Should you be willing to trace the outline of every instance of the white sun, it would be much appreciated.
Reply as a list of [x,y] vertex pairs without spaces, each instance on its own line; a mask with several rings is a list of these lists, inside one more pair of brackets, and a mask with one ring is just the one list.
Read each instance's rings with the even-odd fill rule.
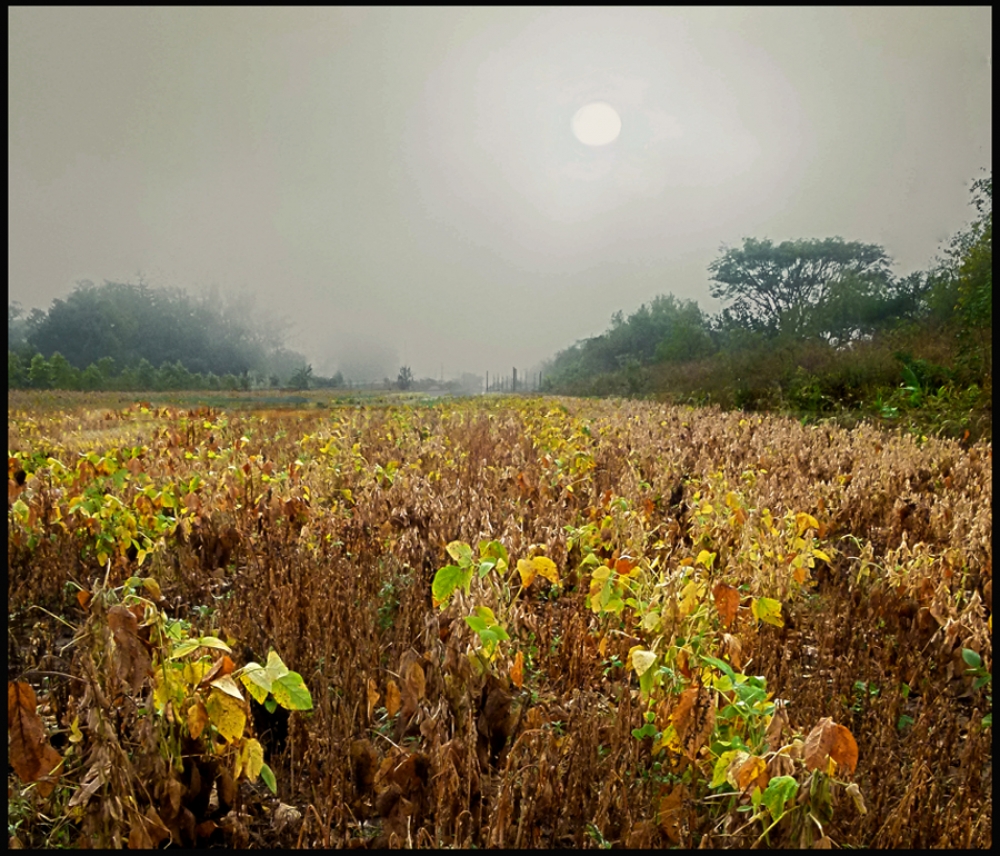
[[592,102],[585,105],[578,110],[572,120],[572,128],[575,135],[580,141],[589,146],[602,146],[612,142],[619,136],[622,125],[621,120],[616,110],[609,104],[605,102]]

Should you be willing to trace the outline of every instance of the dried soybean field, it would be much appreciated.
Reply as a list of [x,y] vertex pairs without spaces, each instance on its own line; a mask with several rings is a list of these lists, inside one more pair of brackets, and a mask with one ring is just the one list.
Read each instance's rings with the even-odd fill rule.
[[631,401],[536,398],[404,399],[236,409],[130,400],[110,406],[87,396],[46,404],[28,394],[9,395],[8,625],[9,837],[11,846],[443,847],[989,847],[992,821],[991,704],[992,446],[886,432],[864,425],[850,431],[768,416]]

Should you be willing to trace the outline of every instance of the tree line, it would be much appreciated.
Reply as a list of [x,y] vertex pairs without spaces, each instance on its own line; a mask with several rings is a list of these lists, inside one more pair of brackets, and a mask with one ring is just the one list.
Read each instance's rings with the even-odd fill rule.
[[992,366],[992,177],[990,173],[972,184],[973,221],[955,236],[929,269],[903,277],[892,274],[892,261],[881,245],[831,238],[776,242],[746,237],[740,246],[725,248],[709,266],[711,295],[727,303],[719,313],[710,317],[693,301],[661,294],[628,316],[616,312],[606,332],[560,351],[547,365],[545,386],[549,391],[577,394],[659,394],[676,399],[753,408],[781,407],[819,412],[907,388],[910,401],[944,389],[978,392],[980,405],[990,397]]
[[8,386],[13,388],[106,389],[144,390],[256,388],[282,386],[337,385],[343,378],[315,378],[303,355],[285,347],[286,323],[258,315],[250,298],[224,299],[216,290],[196,298],[179,288],[154,288],[140,280],[139,284],[106,282],[99,287],[88,281],[80,282],[67,298],[54,300],[47,311],[36,308],[27,313],[16,301],[8,305]]

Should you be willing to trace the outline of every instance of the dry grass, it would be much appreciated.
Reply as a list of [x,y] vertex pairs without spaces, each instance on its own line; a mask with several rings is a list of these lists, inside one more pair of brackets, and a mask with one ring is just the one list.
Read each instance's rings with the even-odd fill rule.
[[[276,824],[273,799],[249,784],[210,840],[230,846],[594,846],[602,840],[624,846],[751,846],[762,831],[695,774],[710,748],[688,760],[633,737],[646,709],[634,672],[622,668],[637,640],[649,641],[635,615],[601,616],[586,606],[591,579],[572,531],[597,523],[602,561],[642,554],[668,579],[705,548],[718,554],[709,579],[782,601],[786,624],[780,629],[742,617],[735,626],[747,674],[763,675],[773,695],[789,701],[790,731],[804,735],[824,716],[848,727],[857,741],[859,759],[853,776],[868,806],[862,815],[841,795],[823,832],[839,846],[920,847],[991,845],[991,729],[980,724],[991,705],[966,674],[961,649],[976,649],[991,670],[992,448],[860,428],[804,427],[791,420],[624,401],[484,399],[430,406],[357,406],[247,413],[87,406],[86,398],[42,413],[22,393],[9,417],[12,478],[10,496],[35,514],[9,519],[9,674],[34,683],[63,742],[73,718],[98,703],[86,657],[100,655],[100,645],[62,647],[73,633],[32,606],[41,606],[98,638],[96,620],[82,611],[67,580],[89,590],[103,576],[69,503],[95,476],[76,465],[82,452],[141,446],[141,470],[155,487],[203,482],[140,572],[157,577],[172,612],[237,639],[242,663],[275,648],[312,690],[314,711],[277,718],[256,709],[254,726],[277,776],[279,802],[298,808],[296,823]],[[513,559],[542,554],[556,562],[563,584],[537,581],[510,606],[512,588],[477,582],[442,611],[431,605],[431,582],[453,540],[475,545],[482,539],[501,541]],[[777,521],[788,511],[813,515],[832,560],[818,563],[805,587],[794,586],[780,556],[751,558],[748,538],[767,508]],[[127,820],[93,808],[73,814],[66,804],[111,737],[89,730],[63,777],[62,817],[71,842],[125,840]],[[511,641],[492,671],[478,675],[466,653],[477,639],[463,618],[475,603],[506,613]],[[19,832],[25,844],[52,844],[53,805],[35,802]],[[117,740],[140,756],[139,720],[117,708]],[[110,559],[113,582],[137,571],[124,546]],[[749,515],[745,527],[704,506],[725,509],[732,493]],[[105,802],[134,789],[123,773],[103,786]],[[137,507],[137,476],[114,491],[127,509]],[[800,836],[779,826],[768,839],[771,846],[796,846]],[[54,455],[73,472],[60,482],[38,452]],[[517,650],[526,661],[522,687],[508,677]]]

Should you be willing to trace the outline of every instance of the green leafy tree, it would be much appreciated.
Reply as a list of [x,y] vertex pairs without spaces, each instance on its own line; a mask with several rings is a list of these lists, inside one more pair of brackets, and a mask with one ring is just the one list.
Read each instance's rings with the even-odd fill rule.
[[59,389],[70,390],[79,388],[79,371],[75,369],[59,351],[56,351],[49,360],[53,387]]
[[51,366],[47,360],[40,354],[36,354],[32,359],[28,371],[28,380],[31,387],[38,389],[51,389],[53,386],[53,374]]
[[84,390],[96,390],[101,388],[102,380],[101,372],[95,364],[91,363],[81,374],[80,383],[80,388]]
[[110,356],[105,356],[97,360],[96,365],[101,374],[104,379],[105,388],[112,388],[114,379],[118,376],[118,371],[115,359]]
[[9,350],[8,353],[8,388],[22,388],[28,385],[28,371],[24,361],[19,354]]
[[413,375],[409,366],[402,366],[399,371],[396,384],[400,390],[407,390],[413,385]]
[[711,292],[714,297],[733,302],[723,313],[724,322],[769,335],[786,334],[801,338],[816,332],[814,312],[830,300],[836,283],[851,282],[856,287],[863,283],[866,290],[888,288],[890,260],[881,245],[847,242],[837,238],[786,241],[776,245],[768,239],[745,238],[741,248],[726,249],[709,267],[713,282]]
[[312,378],[313,370],[311,365],[305,365],[298,368],[293,374],[289,381],[289,388],[297,390],[302,390],[309,389]]
[[974,205],[979,215],[967,229],[959,234],[952,242],[951,255],[956,264],[957,290],[958,295],[957,306],[963,320],[969,328],[983,329],[992,327],[992,175],[974,181],[972,191]]

